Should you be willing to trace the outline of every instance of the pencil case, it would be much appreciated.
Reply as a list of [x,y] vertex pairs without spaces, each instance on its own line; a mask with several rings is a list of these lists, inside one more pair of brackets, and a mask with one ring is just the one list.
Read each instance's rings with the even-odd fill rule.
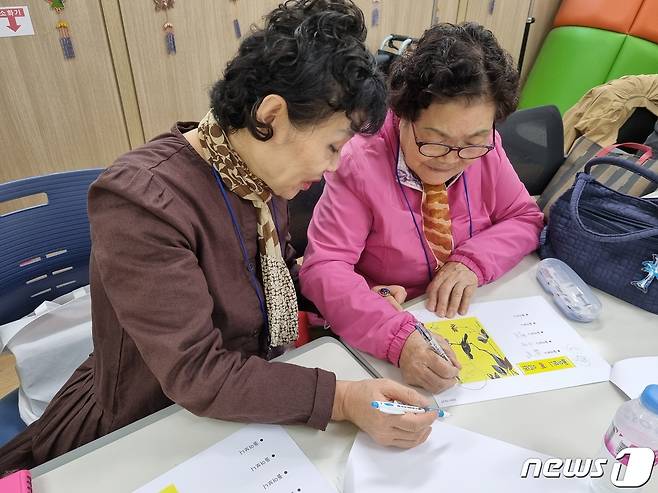
[[536,276],[543,288],[552,295],[556,304],[567,317],[573,320],[581,322],[590,322],[598,318],[602,309],[602,305],[600,301],[587,284],[579,277],[577,273],[561,260],[553,258],[546,258],[539,263]]

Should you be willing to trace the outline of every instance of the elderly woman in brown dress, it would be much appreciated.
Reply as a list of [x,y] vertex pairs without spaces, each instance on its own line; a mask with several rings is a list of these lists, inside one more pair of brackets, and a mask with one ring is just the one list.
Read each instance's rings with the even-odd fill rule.
[[288,228],[286,201],[338,166],[340,149],[354,133],[376,133],[386,114],[384,85],[364,44],[366,31],[362,12],[349,0],[293,0],[281,5],[266,17],[264,28],[249,35],[211,92],[211,111],[199,122],[179,122],[168,132],[119,158],[91,187],[88,200],[93,245],[90,263],[94,352],[57,394],[41,418],[0,450],[0,471],[35,466],[176,402],[198,416],[247,422],[301,424],[324,430],[330,420],[350,420],[382,443],[404,447],[413,447],[427,439],[435,414],[387,416],[371,408],[370,401],[393,399],[426,406],[424,398],[409,388],[386,380],[338,382],[332,372],[267,361],[297,337],[296,273],[293,253],[286,241]]

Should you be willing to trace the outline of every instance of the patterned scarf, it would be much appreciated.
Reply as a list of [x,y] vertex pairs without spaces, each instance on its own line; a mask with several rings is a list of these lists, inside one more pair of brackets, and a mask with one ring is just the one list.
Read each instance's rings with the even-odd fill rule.
[[452,238],[450,213],[447,189],[445,184],[435,185],[423,184],[423,191],[422,212],[424,233],[434,255],[440,268],[446,262],[451,253],[452,247]]
[[257,234],[262,278],[264,289],[271,347],[281,346],[295,341],[298,335],[297,302],[295,290],[289,269],[284,261],[276,227],[267,203],[272,197],[272,191],[262,180],[252,174],[240,157],[233,149],[224,131],[210,110],[198,126],[198,134],[203,150],[204,158],[214,167],[229,190],[243,199],[251,201],[258,212]]

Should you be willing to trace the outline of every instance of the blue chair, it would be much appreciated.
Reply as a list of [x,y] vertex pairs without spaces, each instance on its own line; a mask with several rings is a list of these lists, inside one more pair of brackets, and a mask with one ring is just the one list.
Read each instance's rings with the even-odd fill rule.
[[[47,203],[7,213],[0,216],[0,325],[16,320],[30,313],[43,302],[54,299],[89,283],[89,258],[91,246],[87,208],[87,193],[90,185],[98,176],[103,168],[93,169],[65,172],[27,178],[0,184],[0,205],[6,201],[42,194],[47,195]],[[18,390],[0,399],[0,447],[26,427],[18,414]]]

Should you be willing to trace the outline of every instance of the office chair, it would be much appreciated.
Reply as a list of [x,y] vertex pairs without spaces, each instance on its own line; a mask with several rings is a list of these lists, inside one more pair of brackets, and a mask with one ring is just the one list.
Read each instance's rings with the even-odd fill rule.
[[[89,258],[91,246],[87,209],[87,194],[89,186],[99,176],[101,168],[58,173],[27,178],[0,184],[0,203],[39,194],[47,195],[47,203],[11,212],[0,216],[0,325],[16,320],[30,313],[43,302],[52,300],[89,283]],[[0,400],[0,446],[26,427],[18,413],[18,389]]]
[[502,139],[502,145],[515,170],[531,195],[537,195],[541,194],[564,160],[564,137],[562,119],[557,107],[553,105],[549,105],[519,110],[513,113],[503,122],[495,126]]
[[323,192],[325,181],[323,178],[320,182],[313,183],[309,189],[300,193],[289,201],[289,230],[291,238],[290,242],[295,250],[298,258],[303,256],[307,243],[307,230],[312,218],[314,208]]

